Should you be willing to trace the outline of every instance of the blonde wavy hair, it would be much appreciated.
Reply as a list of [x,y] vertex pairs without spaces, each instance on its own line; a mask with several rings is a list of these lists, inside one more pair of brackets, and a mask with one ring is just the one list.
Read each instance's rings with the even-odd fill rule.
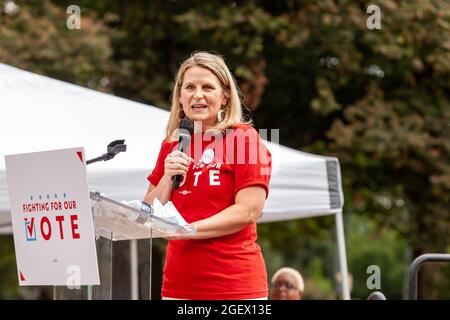
[[185,72],[190,68],[196,66],[204,68],[209,70],[217,77],[221,84],[224,94],[227,98],[227,102],[223,109],[224,113],[222,121],[218,122],[211,128],[207,131],[216,131],[225,132],[226,129],[232,128],[240,124],[251,124],[251,121],[243,118],[241,96],[239,89],[233,76],[229,70],[223,58],[219,55],[206,52],[194,52],[190,57],[182,63],[177,73],[171,98],[171,111],[166,130],[166,139],[170,141],[177,140],[177,131],[181,121],[185,116],[183,109],[179,101],[180,93],[183,82]]

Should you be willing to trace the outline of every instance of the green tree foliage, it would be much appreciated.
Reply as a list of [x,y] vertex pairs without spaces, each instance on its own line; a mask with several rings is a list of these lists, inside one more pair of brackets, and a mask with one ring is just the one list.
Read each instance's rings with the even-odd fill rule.
[[[352,298],[366,299],[372,291],[377,290],[381,291],[386,294],[387,299],[403,299],[407,289],[406,280],[406,275],[408,271],[410,255],[407,249],[407,240],[394,230],[390,229],[379,230],[374,222],[368,217],[352,214],[347,221],[347,241],[349,250],[348,253],[348,263],[353,279]],[[380,268],[380,288],[369,288],[367,285],[367,279],[373,274],[367,271],[367,267],[374,265]]]
[[69,30],[66,25],[67,14],[66,9],[55,5],[47,0],[27,2],[17,1],[17,9],[9,13],[5,5],[6,1],[0,1],[0,62],[12,65],[16,67],[42,74],[102,91],[109,92],[108,65],[111,52],[107,30],[101,20],[96,19],[93,15],[82,12],[83,17],[81,30]]
[[[449,34],[450,8],[447,1],[420,1],[414,2],[385,2],[382,7],[383,17],[383,29],[378,32],[361,32],[356,46],[364,49],[364,60],[372,66],[378,66],[383,73],[374,79],[371,75],[370,69],[366,69],[367,76],[359,84],[359,94],[346,103],[342,113],[334,119],[327,135],[331,141],[329,145],[343,162],[348,209],[353,208],[362,213],[369,213],[379,221],[382,228],[394,228],[406,236],[413,249],[413,258],[425,252],[445,252],[450,242],[449,196],[450,190],[450,138],[449,134],[450,112],[449,98],[450,86],[450,69]],[[439,294],[432,288],[440,285],[441,273],[430,271],[422,275],[419,291],[424,297],[437,298]],[[336,98],[344,87],[337,85],[334,90]]]
[[0,236],[0,299],[14,299],[19,297],[18,286],[17,274],[16,261],[14,251],[13,241],[12,237],[6,236]]

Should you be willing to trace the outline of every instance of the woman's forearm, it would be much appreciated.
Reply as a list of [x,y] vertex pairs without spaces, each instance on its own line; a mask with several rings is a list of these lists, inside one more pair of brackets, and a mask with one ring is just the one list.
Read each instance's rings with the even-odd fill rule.
[[240,231],[245,227],[256,222],[262,211],[255,207],[242,204],[234,204],[215,215],[203,220],[200,220],[192,223],[196,228],[196,233],[193,235],[188,237],[188,239],[204,239],[225,236]]
[[163,205],[167,203],[170,199],[171,194],[172,190],[172,180],[171,178],[167,176],[163,176],[160,180],[157,186],[148,192],[144,198],[144,202],[149,203],[147,204],[152,204],[155,197],[160,201]]
[[196,233],[193,235],[177,237],[179,239],[203,239],[214,238],[228,235],[237,232],[250,225],[256,222],[262,213],[266,196],[266,191],[263,187],[257,186],[250,186],[239,191],[235,197],[235,203],[216,214],[205,219],[196,221],[190,224],[196,227]]

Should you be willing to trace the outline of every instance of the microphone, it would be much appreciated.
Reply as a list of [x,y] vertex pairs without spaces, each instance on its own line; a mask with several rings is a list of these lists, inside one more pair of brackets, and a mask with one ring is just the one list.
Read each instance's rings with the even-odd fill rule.
[[[194,130],[194,125],[193,121],[187,118],[181,120],[179,130],[179,137],[178,150],[185,153],[189,146],[190,142],[191,136]],[[182,175],[175,175],[177,176],[173,176],[173,189],[178,189],[183,178]]]

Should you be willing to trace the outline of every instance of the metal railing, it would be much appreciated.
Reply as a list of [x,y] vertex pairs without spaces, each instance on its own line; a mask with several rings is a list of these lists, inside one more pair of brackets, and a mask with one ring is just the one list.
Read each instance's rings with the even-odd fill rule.
[[419,272],[422,265],[428,262],[450,262],[450,254],[445,254],[427,253],[429,254],[424,254],[418,257],[414,260],[410,266],[409,273],[409,295],[408,300],[417,300],[418,275]]

